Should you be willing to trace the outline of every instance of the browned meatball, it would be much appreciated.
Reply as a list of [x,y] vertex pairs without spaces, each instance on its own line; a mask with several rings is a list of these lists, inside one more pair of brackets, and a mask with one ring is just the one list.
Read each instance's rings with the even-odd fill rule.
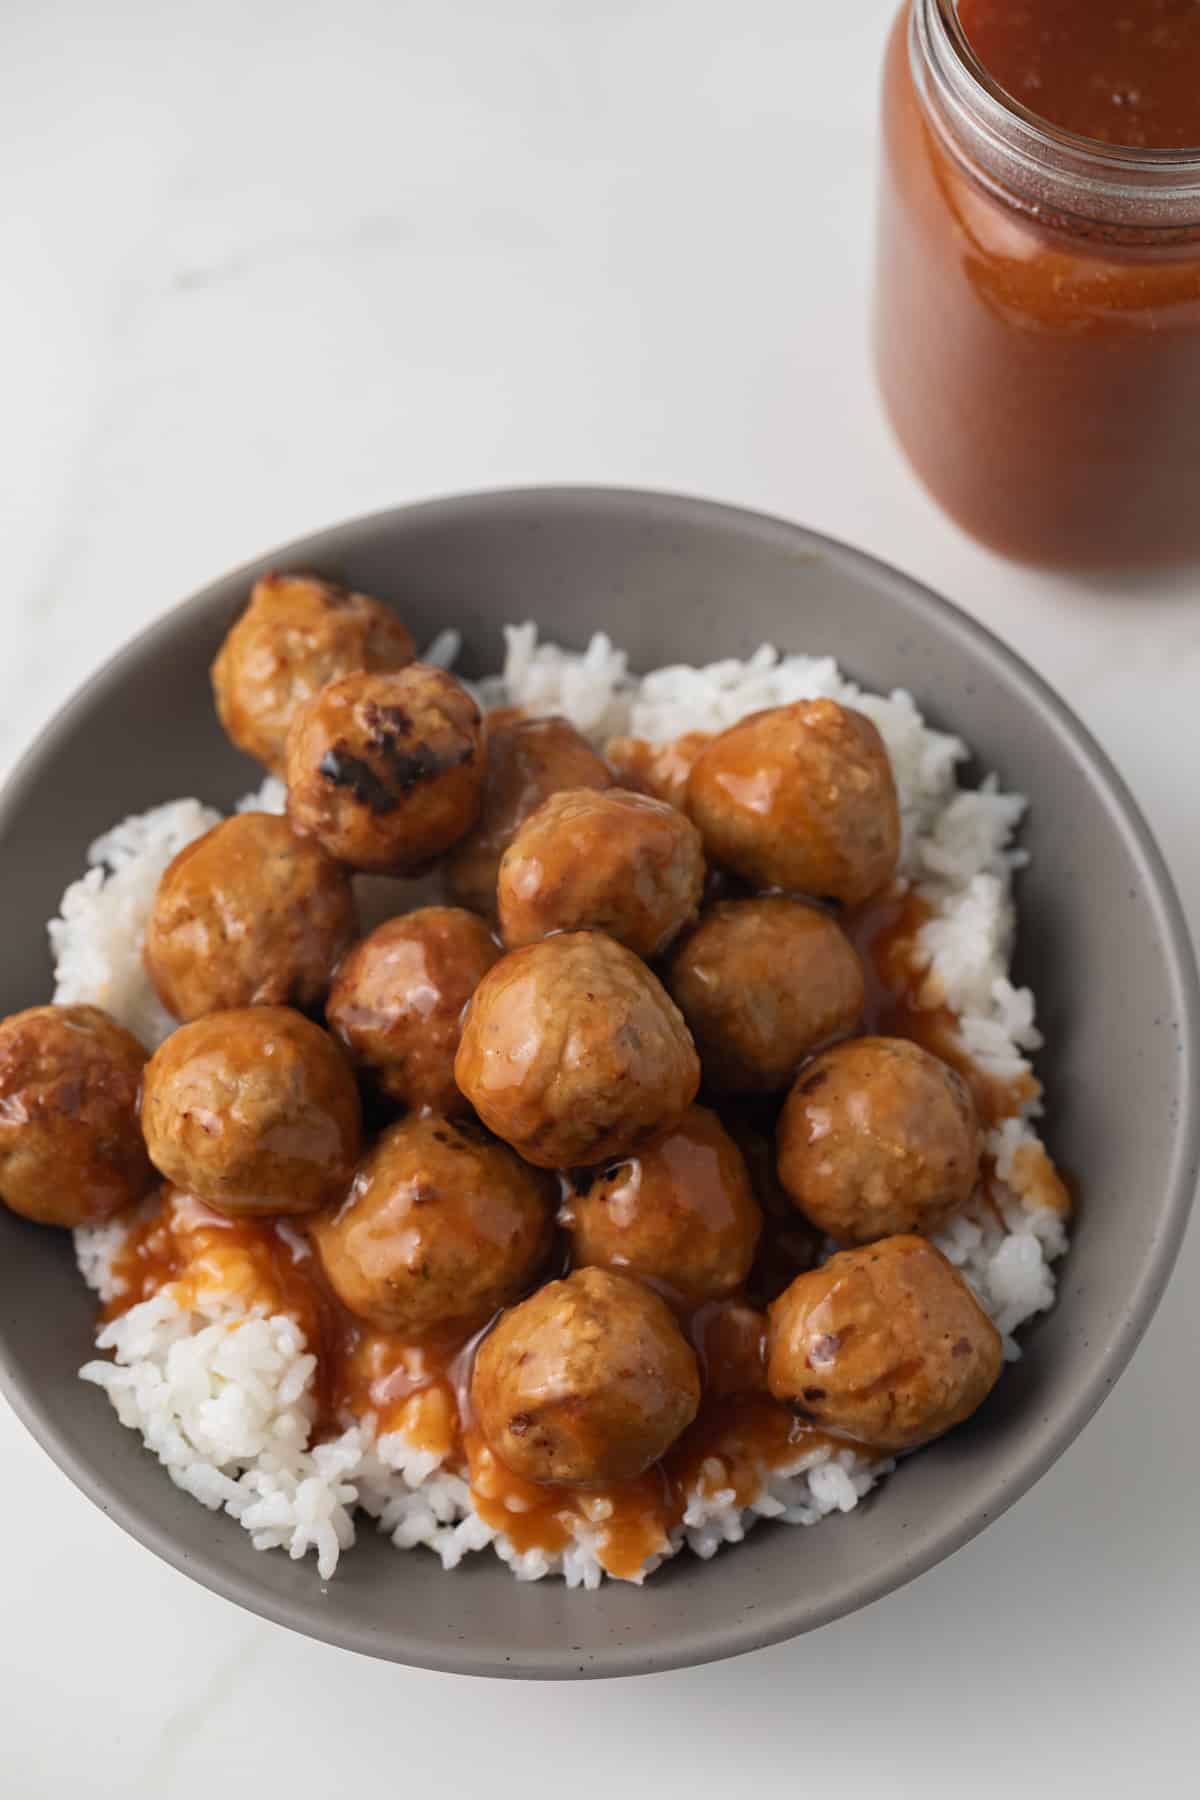
[[323,1268],[336,1294],[350,1310],[379,1328],[419,1342],[444,1333],[470,1334],[529,1287],[546,1255],[552,1238],[553,1200],[550,1178],[531,1168],[474,1124],[429,1115],[406,1118],[385,1131],[363,1161],[345,1203],[313,1223],[312,1234]]
[[538,1167],[592,1165],[630,1152],[678,1119],[696,1095],[701,1068],[682,1017],[654,976],[631,952],[597,931],[557,935],[504,956],[483,979],[470,1002],[454,1069],[458,1086],[488,1126]]
[[338,971],[326,1009],[327,1023],[355,1061],[384,1095],[408,1107],[452,1114],[467,1110],[454,1078],[454,1060],[460,1038],[463,1009],[477,985],[501,954],[483,919],[462,909],[432,906],[387,921],[351,950]]
[[856,951],[835,921],[814,907],[783,895],[714,903],[673,953],[664,980],[692,1030],[709,1085],[731,1093],[772,1092],[786,1088],[803,1059],[817,1048],[854,1029],[864,1006],[864,974]]
[[636,1155],[593,1171],[572,1171],[559,1217],[571,1234],[574,1263],[606,1267],[661,1281],[686,1301],[696,1303],[728,1297],[742,1285],[752,1265],[763,1221],[742,1155],[713,1112],[693,1105],[679,1122]]
[[712,733],[694,731],[670,740],[655,742],[636,737],[611,738],[605,745],[605,758],[625,787],[648,794],[682,810],[686,805],[687,789],[691,771],[700,754],[712,740]]
[[504,1316],[479,1348],[471,1386],[471,1401],[488,1445],[517,1474],[533,1482],[594,1486],[634,1479],[661,1456],[696,1416],[701,1392],[697,1361],[664,1301],[638,1282],[600,1269],[585,1269],[547,1285]]
[[329,682],[355,670],[390,671],[410,663],[416,651],[411,635],[394,613],[380,602],[311,577],[269,574],[256,581],[247,607],[228,634],[211,669],[214,692],[220,721],[233,742],[277,774],[283,774],[285,737],[297,709]]
[[327,686],[296,715],[287,742],[288,813],[298,831],[315,836],[331,855],[357,869],[382,874],[415,874],[426,867],[474,826],[478,816],[486,758],[479,707],[461,685],[441,669],[414,663],[392,674],[351,674]]
[[896,871],[900,847],[900,822],[896,789],[886,749],[874,724],[865,716],[827,699],[800,702],[756,713],[720,734],[697,759],[688,783],[688,810],[702,832],[707,853],[717,862],[760,888],[778,887],[856,905],[887,886]]
[[312,840],[297,837],[285,818],[252,812],[229,818],[179,852],[161,877],[146,932],[144,950],[145,967],[165,1007],[179,1019],[192,1020],[209,1012],[260,1004],[289,1005],[305,1010],[317,1007],[327,990],[334,967],[357,934],[357,915],[350,875]]
[[345,1057],[330,1036],[302,1015],[284,1008],[260,1007],[210,1014],[177,1030],[161,1045],[145,1068],[140,1117],[150,1158],[170,1182],[230,1215],[309,1212],[345,1194],[357,1161],[361,1131],[359,1095]]
[[458,903],[494,919],[499,862],[523,821],[552,793],[568,788],[605,789],[614,781],[604,761],[570,723],[561,717],[527,718],[506,711],[486,717],[487,764],[479,824],[450,851],[442,867],[448,895]]
[[0,1198],[11,1210],[37,1222],[71,1228],[101,1222],[143,1197],[154,1178],[138,1123],[137,1100],[147,1053],[135,1038],[100,1009],[85,1005],[45,1005],[19,1012],[0,1022]]
[[826,1430],[885,1452],[913,1450],[946,1432],[975,1412],[996,1382],[1002,1366],[1002,1341],[965,1281],[932,1244],[917,1236],[896,1236],[862,1248],[837,1254],[820,1268],[800,1276],[769,1309],[768,1382],[771,1393]]
[[525,821],[502,859],[497,887],[501,934],[509,948],[537,941],[553,932],[591,927],[604,931],[645,959],[659,955],[697,911],[706,873],[701,835],[681,812],[661,801],[619,788],[606,791],[570,790],[552,795]]
[[980,1136],[974,1101],[964,1080],[940,1060],[906,1039],[862,1038],[833,1047],[802,1070],[786,1102],[777,1129],[778,1170],[781,1183],[799,1210],[818,1228],[842,1243],[867,1243],[898,1232],[935,1230],[971,1196],[979,1170]]

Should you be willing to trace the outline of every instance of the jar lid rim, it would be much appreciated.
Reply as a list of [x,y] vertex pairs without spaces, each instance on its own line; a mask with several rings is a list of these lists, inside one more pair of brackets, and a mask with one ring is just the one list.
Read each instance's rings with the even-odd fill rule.
[[976,55],[958,15],[957,0],[912,0],[911,41],[918,84],[936,101],[943,129],[948,125],[961,142],[983,152],[996,171],[1004,167],[1040,188],[1054,188],[1056,197],[1084,215],[1131,224],[1200,226],[1200,148],[1156,150],[1108,144],[1059,127],[1029,109],[999,84]]

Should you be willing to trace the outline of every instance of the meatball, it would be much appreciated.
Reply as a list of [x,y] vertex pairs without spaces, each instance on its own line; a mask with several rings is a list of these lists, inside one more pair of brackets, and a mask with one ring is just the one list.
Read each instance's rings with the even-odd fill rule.
[[769,1309],[768,1384],[771,1393],[823,1429],[885,1452],[915,1450],[960,1423],[978,1408],[998,1379],[1003,1358],[1001,1337],[962,1277],[927,1239],[897,1235],[867,1247],[836,1254],[824,1266],[798,1277]]
[[140,1116],[150,1158],[168,1181],[230,1215],[305,1213],[343,1195],[354,1173],[361,1133],[359,1096],[347,1062],[332,1038],[304,1016],[285,1008],[258,1007],[211,1014],[179,1028],[158,1049],[145,1069]]
[[682,810],[686,807],[688,781],[693,767],[700,754],[712,740],[712,733],[693,731],[671,740],[656,743],[637,737],[621,737],[610,739],[605,746],[605,758],[625,787],[648,794]]
[[835,921],[814,907],[784,896],[718,902],[705,911],[698,925],[674,951],[664,978],[696,1041],[708,1084],[730,1093],[773,1092],[785,1089],[803,1059],[817,1048],[852,1030],[862,1015],[865,994],[864,973],[856,951]]
[[471,1386],[471,1401],[487,1444],[515,1473],[533,1482],[597,1486],[634,1479],[659,1459],[696,1416],[701,1395],[697,1360],[665,1302],[638,1282],[602,1269],[585,1269],[547,1285],[503,1316],[478,1350]]
[[86,1005],[45,1005],[19,1012],[0,1022],[0,1198],[12,1211],[37,1222],[70,1228],[99,1223],[142,1198],[155,1178],[138,1124],[137,1100],[147,1053],[137,1039],[98,1008]]
[[873,723],[866,716],[828,700],[803,701],[754,714],[722,733],[700,755],[689,777],[687,807],[702,833],[709,856],[759,888],[779,887],[856,906],[887,886],[896,871],[900,846],[900,822],[896,789],[886,749]]
[[743,1285],[753,1261],[763,1221],[740,1151],[712,1111],[693,1105],[681,1120],[637,1155],[593,1171],[579,1170],[570,1173],[559,1221],[570,1230],[575,1264],[622,1270],[663,1283],[689,1303],[723,1299]]
[[455,1064],[456,1083],[487,1125],[530,1162],[545,1167],[587,1166],[629,1153],[680,1117],[697,1094],[700,1065],[682,1017],[655,977],[631,952],[599,932],[580,932],[556,936],[505,955],[486,975],[470,1001]]
[[500,956],[499,948],[482,918],[462,909],[432,906],[386,921],[350,951],[338,970],[326,1008],[326,1021],[356,1064],[386,1097],[410,1108],[452,1114],[467,1110],[454,1078],[454,1060],[460,1038],[463,1009],[479,982]]
[[549,795],[563,789],[607,789],[614,780],[604,761],[568,721],[559,717],[528,718],[492,713],[486,719],[487,763],[479,824],[449,852],[442,869],[448,895],[456,902],[494,919],[500,859],[523,822]]
[[367,873],[418,874],[474,826],[478,815],[486,760],[480,711],[467,691],[443,670],[415,663],[391,674],[354,673],[330,684],[299,711],[289,732],[286,751],[289,815],[298,831],[314,836],[337,859]]
[[842,1243],[863,1244],[900,1232],[935,1230],[970,1197],[979,1173],[980,1135],[974,1103],[968,1086],[956,1072],[908,1039],[862,1038],[833,1047],[802,1070],[784,1106],[777,1129],[778,1177],[796,1207],[819,1229]]
[[497,893],[501,934],[510,948],[534,942],[556,931],[590,927],[602,930],[645,959],[659,955],[697,911],[705,877],[703,846],[697,829],[677,809],[650,797],[620,789],[604,791],[570,790],[551,796],[525,821],[501,861]]
[[429,1116],[407,1118],[387,1128],[366,1156],[343,1205],[313,1222],[312,1235],[324,1272],[338,1297],[353,1312],[381,1330],[397,1333],[415,1342],[450,1333],[467,1336],[520,1296],[533,1280],[548,1251],[552,1237],[553,1205],[550,1178],[522,1163],[512,1151],[487,1136],[476,1124]]
[[271,574],[255,583],[248,605],[228,634],[212,667],[212,680],[219,719],[233,742],[276,774],[283,774],[285,735],[298,708],[331,681],[356,670],[381,671],[399,669],[412,661],[416,650],[411,635],[398,618],[380,602],[311,577]]
[[336,963],[357,935],[357,915],[350,875],[312,840],[298,837],[284,818],[250,811],[227,819],[177,853],[160,880],[146,932],[144,950],[145,967],[165,1007],[180,1020],[192,1020],[212,1011],[264,1004],[314,1009],[323,999]]

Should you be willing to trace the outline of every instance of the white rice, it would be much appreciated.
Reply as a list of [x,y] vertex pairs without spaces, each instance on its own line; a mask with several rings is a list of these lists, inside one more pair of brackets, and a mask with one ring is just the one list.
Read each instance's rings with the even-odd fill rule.
[[253,811],[282,815],[286,809],[287,790],[283,780],[269,774],[259,788],[241,798],[236,804],[235,810],[239,813]]
[[[466,1481],[396,1432],[380,1437],[370,1416],[329,1442],[310,1449],[315,1363],[294,1320],[253,1314],[218,1293],[184,1311],[167,1288],[101,1329],[96,1346],[113,1357],[88,1363],[80,1373],[105,1390],[122,1423],[137,1431],[183,1491],[238,1520],[258,1548],[282,1548],[297,1559],[313,1549],[323,1579],[354,1540],[356,1510],[370,1516],[398,1549],[428,1546],[448,1569],[488,1547],[522,1580],[559,1574],[569,1586],[595,1587],[602,1579],[603,1519],[577,1521],[574,1542],[560,1554],[520,1553],[477,1514]],[[760,708],[826,695],[870,715],[884,737],[895,772],[904,828],[902,872],[933,910],[917,945],[924,1004],[948,1006],[959,1018],[962,1043],[980,1068],[1006,1082],[1031,1077],[1030,1055],[1040,1046],[1033,995],[1008,978],[1015,923],[1011,878],[1026,858],[1012,843],[1027,803],[989,778],[977,790],[958,787],[966,745],[925,725],[909,694],[873,695],[846,681],[830,658],[785,656],[765,646],[747,661],[661,669],[638,681],[629,675],[626,656],[599,632],[581,656],[539,642],[534,625],[508,627],[505,671],[480,685],[486,702],[564,714],[600,746],[609,736],[630,734],[659,741],[694,731],[717,731]],[[220,814],[190,798],[126,820],[90,847],[87,873],[68,889],[50,932],[56,967],[55,1000],[100,1004],[151,1045],[173,1028],[142,970],[141,941],[159,876],[177,850],[217,822]],[[981,1195],[934,1240],[970,1282],[1003,1336],[1008,1358],[1020,1356],[1014,1333],[1055,1300],[1053,1262],[1067,1250],[1066,1228],[1037,1129],[1041,1101],[1034,1099],[987,1138],[996,1176],[990,1204]],[[853,1508],[892,1465],[822,1448],[762,1476],[753,1504],[740,1507],[718,1459],[710,1459],[674,1536],[643,1566],[639,1580],[685,1546],[703,1558],[740,1539],[763,1517],[805,1526]],[[129,1226],[121,1221],[75,1233],[80,1271],[104,1301],[117,1297],[111,1265]],[[238,808],[282,811],[283,785],[271,777]],[[425,654],[449,667],[460,647],[457,633],[447,632]]]
[[[576,1541],[559,1554],[520,1552],[477,1513],[465,1478],[441,1467],[442,1457],[411,1445],[400,1431],[377,1436],[370,1416],[324,1444],[308,1448],[316,1409],[313,1389],[316,1365],[295,1322],[285,1315],[261,1316],[217,1294],[184,1311],[169,1287],[121,1315],[98,1332],[97,1347],[113,1357],[84,1364],[80,1377],[105,1390],[123,1426],[136,1430],[178,1487],[211,1510],[223,1509],[249,1532],[257,1549],[283,1548],[295,1559],[314,1549],[322,1578],[332,1577],[341,1552],[355,1543],[354,1511],[361,1508],[398,1549],[431,1548],[450,1571],[469,1553],[492,1548],[520,1580],[560,1574],[570,1586],[596,1587],[602,1579],[602,1522],[579,1521]],[[739,1542],[762,1517],[803,1525],[852,1508],[892,1464],[869,1465],[853,1452],[808,1451],[786,1468],[764,1471],[762,1489],[745,1510],[706,1466],[706,1484],[692,1495],[680,1528],[639,1573],[638,1582],[685,1546],[706,1559],[725,1543]],[[107,1260],[120,1243],[110,1226],[76,1233],[81,1271],[104,1298],[114,1291]]]
[[158,880],[175,853],[218,823],[222,814],[192,799],[169,803],[126,819],[96,840],[87,851],[88,871],[64,892],[58,917],[48,927],[55,968],[54,1001],[61,1004],[90,1003],[105,1009],[150,1047],[159,1043],[175,1023],[159,1002],[142,964],[141,946],[146,922]]

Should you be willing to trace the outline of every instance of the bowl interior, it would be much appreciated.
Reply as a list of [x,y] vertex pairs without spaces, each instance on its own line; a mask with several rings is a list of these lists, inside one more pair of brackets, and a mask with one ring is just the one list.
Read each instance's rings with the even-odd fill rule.
[[266,567],[309,568],[395,602],[420,641],[450,622],[463,630],[468,673],[499,666],[502,622],[535,618],[544,633],[578,649],[598,626],[629,650],[634,668],[749,654],[766,639],[785,649],[831,652],[865,684],[907,687],[931,721],[968,739],[980,764],[1033,799],[1025,840],[1033,863],[1020,880],[1019,979],[1034,984],[1047,1045],[1039,1064],[1049,1094],[1048,1141],[1083,1197],[1056,1310],[1029,1333],[1026,1352],[973,1423],[914,1459],[852,1515],[813,1531],[765,1526],[708,1565],[684,1555],[641,1590],[613,1583],[596,1593],[567,1592],[557,1580],[521,1586],[490,1556],[446,1575],[428,1552],[399,1556],[368,1528],[327,1587],[312,1564],[255,1552],[239,1527],[184,1498],[75,1371],[91,1351],[92,1301],[75,1272],[68,1238],[0,1213],[0,1368],[10,1399],[53,1456],[104,1509],[158,1553],[228,1597],[309,1634],[373,1654],[432,1667],[482,1673],[549,1675],[637,1673],[732,1654],[814,1627],[896,1587],[964,1542],[1036,1479],[1089,1417],[1132,1353],[1168,1276],[1195,1181],[1196,998],[1188,937],[1162,866],[1126,793],[1088,737],[1024,665],[961,615],[871,559],[776,521],[661,496],[566,490],[466,498],[377,516],[300,543],[222,581],[168,616],[91,682],[39,741],[9,785],[0,813],[7,936],[0,968],[0,1014],[49,998],[50,970],[44,926],[93,837],[119,816],[183,794],[225,806],[259,778],[221,735],[210,701],[207,666],[253,575]]

